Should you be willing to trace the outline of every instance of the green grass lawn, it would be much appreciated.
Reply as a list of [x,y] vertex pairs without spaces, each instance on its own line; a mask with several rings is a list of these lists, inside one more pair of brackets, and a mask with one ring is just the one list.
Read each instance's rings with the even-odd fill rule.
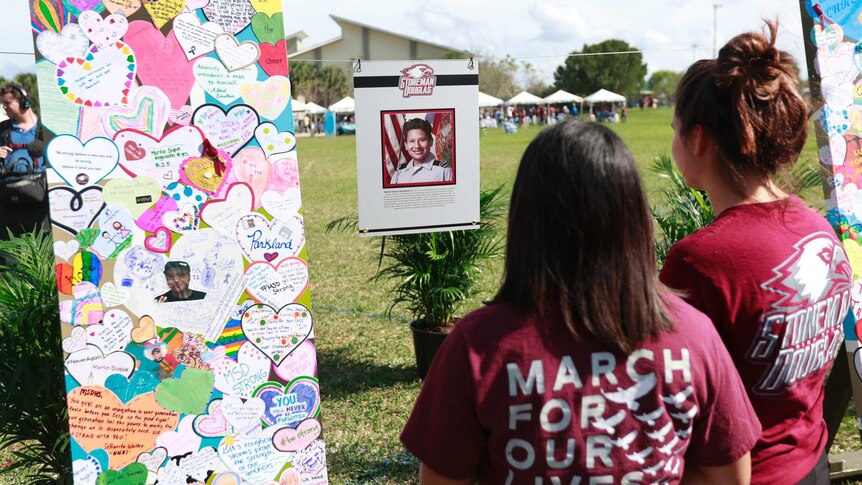
[[[416,483],[417,463],[399,444],[398,435],[421,385],[415,376],[411,336],[405,313],[396,310],[392,321],[381,316],[388,306],[387,285],[367,281],[376,268],[376,240],[361,239],[353,233],[326,233],[324,227],[330,220],[357,211],[355,141],[353,137],[321,138],[299,138],[298,150],[317,341],[323,402],[322,413],[328,450],[329,470],[332,483]],[[658,153],[669,153],[673,134],[671,127],[672,111],[668,108],[647,111],[631,110],[627,123],[610,125],[628,144],[641,168],[652,200],[660,180],[646,169]],[[527,145],[540,130],[529,126],[510,136],[497,129],[482,130],[480,138],[482,188],[492,188],[502,184],[510,192],[520,157]],[[465,313],[492,296],[500,277],[499,263],[484,276],[481,293],[464,308]],[[859,448],[851,415],[843,432],[842,451]],[[816,163],[816,145],[812,135],[801,158],[801,163]],[[808,194],[809,202],[822,208],[821,194]],[[461,164],[474,161],[458,160]]]

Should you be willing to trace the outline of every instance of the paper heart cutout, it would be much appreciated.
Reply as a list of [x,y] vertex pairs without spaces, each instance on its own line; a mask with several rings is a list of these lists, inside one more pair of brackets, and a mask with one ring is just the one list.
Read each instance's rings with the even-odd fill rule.
[[114,352],[106,355],[94,345],[88,343],[84,349],[72,353],[66,358],[65,367],[68,374],[80,384],[85,386],[90,385],[104,386],[106,379],[113,374],[118,374],[127,378],[131,376],[135,368],[135,359],[128,353],[121,351]]
[[205,7],[209,2],[209,0],[186,0],[186,8],[189,12]]
[[204,135],[196,126],[176,126],[165,133],[162,137],[158,138],[136,130],[122,130],[116,133],[114,140],[117,145],[124,148],[119,161],[120,166],[125,172],[134,177],[145,176],[151,177],[159,181],[160,186],[164,189],[178,179],[180,166],[185,158],[201,155]]
[[297,451],[303,449],[316,439],[320,437],[322,430],[322,425],[317,419],[309,418],[299,423],[296,428],[281,428],[276,431],[273,436],[274,447],[280,451]]
[[77,483],[96,484],[97,476],[102,473],[103,468],[99,460],[91,455],[87,455],[86,459],[77,459],[72,462],[72,468],[73,482]]
[[101,262],[94,254],[88,251],[84,251],[75,255],[72,260],[71,264],[61,263],[55,266],[56,272],[57,286],[59,291],[64,294],[69,295],[73,295],[73,288],[80,283],[87,282],[97,286],[100,281],[102,276],[103,270]]
[[100,232],[98,228],[86,228],[83,229],[75,235],[75,239],[80,242],[82,248],[86,248],[92,245],[92,244],[99,236]]
[[209,199],[209,195],[207,193],[197,189],[197,188],[185,185],[179,182],[174,182],[166,187],[165,192],[166,196],[170,197],[176,201],[177,205],[192,204],[202,208]]
[[285,157],[272,162],[269,175],[269,179],[265,190],[281,194],[287,189],[300,187],[297,161],[295,157],[296,151],[285,154],[278,155]]
[[233,172],[238,181],[246,183],[250,188],[253,194],[253,209],[258,209],[261,205],[261,198],[266,189],[269,178],[271,166],[263,150],[258,147],[252,146],[244,148],[237,153],[233,161]]
[[270,191],[265,192],[262,197],[262,205],[266,211],[277,219],[283,221],[289,221],[294,217],[298,217],[297,213],[301,206],[301,197],[299,188],[286,189],[282,194]]
[[304,375],[293,380],[290,384],[283,386],[274,382],[269,382],[259,387],[254,395],[264,401],[266,407],[263,416],[263,421],[272,426],[279,425],[294,427],[305,419],[317,417],[319,413],[320,400],[319,385],[317,379]]
[[185,4],[185,0],[147,0],[143,5],[150,15],[156,27],[160,29],[171,20],[183,11]]
[[104,315],[104,305],[97,287],[93,284],[89,282],[82,282],[75,285],[73,292],[73,300],[65,300],[60,302],[60,315],[61,321],[75,325],[85,325],[99,323]]
[[162,220],[165,227],[171,231],[178,233],[184,233],[197,230],[200,222],[199,210],[196,205],[189,204],[185,204],[177,211],[172,211],[165,213]]
[[156,329],[153,319],[149,316],[145,315],[139,319],[138,327],[132,330],[131,336],[133,341],[137,343],[143,343],[158,337],[157,336]]
[[115,374],[108,377],[105,382],[105,387],[115,394],[124,403],[128,402],[139,395],[153,392],[161,382],[155,373],[139,369],[128,379],[121,375]]
[[281,12],[282,8],[281,2],[277,0],[250,0],[250,3],[256,12],[261,12],[270,15]]
[[829,151],[830,161],[832,165],[843,165],[844,163],[848,146],[848,141],[845,136],[834,136],[829,138],[829,146],[825,148]]
[[90,42],[79,25],[72,23],[63,26],[59,34],[50,30],[45,30],[39,33],[36,39],[36,47],[44,58],[48,59],[51,63],[56,64],[69,57],[84,57],[90,45]]
[[159,447],[149,452],[144,452],[138,455],[137,462],[145,465],[147,469],[153,472],[157,472],[158,470],[167,458],[167,450],[163,447]]
[[107,10],[112,14],[117,13],[121,13],[128,17],[138,11],[142,5],[140,0],[101,0]]
[[305,340],[278,365],[274,369],[275,373],[282,379],[288,382],[300,376],[308,376],[315,377],[317,373],[316,346],[309,340]]
[[244,342],[238,351],[236,361],[226,358],[212,364],[213,371],[215,375],[215,388],[226,395],[234,395],[239,397],[248,398],[252,397],[255,389],[261,384],[268,380],[271,363],[267,357],[249,342]]
[[854,102],[854,86],[852,82],[840,82],[833,78],[826,78],[821,81],[821,91],[824,99],[831,107],[841,109],[849,108]]
[[244,146],[253,139],[255,130],[259,122],[259,116],[253,108],[247,105],[235,105],[226,111],[216,105],[204,105],[195,110],[193,117],[193,124],[198,127],[216,148],[223,150],[233,156]]
[[119,161],[119,150],[112,140],[102,137],[93,138],[84,143],[76,137],[71,135],[59,135],[52,139],[46,147],[46,153],[49,165],[67,185],[78,188],[95,185],[110,174],[116,167]]
[[135,222],[137,226],[147,232],[156,233],[159,227],[163,227],[162,219],[165,214],[172,211],[176,211],[178,208],[176,201],[170,197],[163,197],[158,200],[154,206],[146,210]]
[[217,36],[214,41],[215,50],[219,58],[229,72],[235,71],[254,65],[260,56],[260,50],[256,42],[246,41],[240,42],[232,34],[224,33]]
[[62,340],[62,350],[67,353],[72,353],[83,349],[87,346],[86,329],[82,326],[76,326],[72,328],[70,336]]
[[240,397],[228,395],[223,398],[221,406],[221,410],[225,418],[228,422],[233,427],[235,432],[244,435],[250,435],[254,431],[261,427],[261,418],[265,409],[265,404],[260,398],[250,398],[244,403]]
[[[241,217],[235,227],[235,238],[247,260],[251,262],[268,261],[276,265],[283,259],[298,255],[305,241],[302,219],[296,216],[285,222],[277,220],[269,221],[261,214],[253,213]],[[266,253],[272,254],[275,252],[279,253],[275,259],[266,258]]]
[[92,10],[98,12],[104,11],[104,7],[99,0],[62,0],[62,4],[71,15],[75,17],[79,17],[83,11]]
[[289,131],[279,131],[275,125],[268,122],[260,124],[255,131],[255,137],[268,158],[274,155],[289,152],[295,149],[296,145],[296,139],[294,133]]
[[251,5],[244,1],[228,0],[210,0],[208,4],[202,8],[207,19],[215,22],[222,26],[224,30],[230,33],[235,34],[244,29],[250,23],[251,19],[255,12]]
[[101,323],[86,326],[87,334],[87,343],[97,346],[105,355],[125,349],[126,345],[131,341],[131,334],[133,327],[132,321],[128,314],[121,310],[114,309],[106,312]]
[[142,86],[131,91],[128,104],[108,107],[100,114],[100,122],[105,133],[113,137],[119,130],[132,129],[142,133],[146,133],[156,138],[161,137],[171,112],[170,100],[165,93],[155,86]]
[[71,188],[63,186],[59,186],[49,189],[50,212],[52,224],[75,235],[92,225],[98,217],[105,206],[102,197],[101,187],[95,186],[85,188],[79,192]]
[[274,307],[278,307],[286,303],[295,302],[308,286],[308,268],[306,262],[298,258],[285,258],[276,266],[266,262],[259,262],[253,263],[247,268],[245,273],[247,278],[246,290],[255,300]]
[[180,178],[183,183],[194,187],[209,194],[217,194],[228,178],[232,170],[232,160],[229,154],[222,150],[218,150],[219,157],[220,161],[218,165],[210,158],[205,156],[195,156],[184,159],[180,166]]
[[280,39],[274,45],[269,43],[262,42],[259,46],[260,54],[258,61],[261,68],[270,76],[289,76],[289,68],[286,53],[286,43],[284,39]]
[[214,229],[229,236],[234,229],[239,218],[254,209],[254,197],[250,187],[244,183],[237,183],[230,186],[224,199],[214,199],[207,202],[201,211],[201,219]]
[[153,235],[150,235],[145,238],[144,245],[149,250],[158,253],[167,253],[170,251],[173,242],[171,232],[167,227],[158,227]]
[[256,347],[277,366],[312,333],[313,328],[311,312],[304,305],[293,303],[284,306],[278,311],[268,305],[260,304],[250,308],[243,314],[241,326],[250,343]]
[[[259,484],[270,483],[293,457],[294,453],[280,452],[273,447],[272,440],[272,431],[267,431],[260,436],[254,437],[226,437],[219,443],[218,454],[222,461],[229,470],[235,470],[241,479],[240,483]],[[267,460],[257,460],[253,466],[248,466],[248,456],[266,456]],[[232,480],[227,480],[224,484],[229,484]]]
[[[180,421],[175,431],[164,433],[156,440],[156,444],[167,449],[169,456],[175,456],[189,454],[195,454],[199,452],[201,441],[201,437],[195,434],[193,426],[194,416],[185,416]],[[200,451],[200,453],[204,453],[206,449]]]
[[186,58],[190,60],[212,52],[215,47],[215,40],[217,36],[224,33],[224,29],[218,24],[214,22],[202,22],[194,13],[181,13],[173,20],[173,27],[174,33],[185,54]]
[[133,236],[134,223],[134,219],[129,212],[124,206],[115,204],[107,205],[99,216],[98,223],[101,233],[99,237],[94,241],[89,250],[103,259],[111,259],[116,258],[119,253],[131,245]]
[[71,240],[67,241],[55,241],[53,246],[55,254],[63,260],[67,260],[78,252],[80,248],[80,243],[76,240]]
[[815,56],[815,68],[823,80],[831,78],[840,83],[847,82],[851,82],[858,76],[859,72],[855,65],[854,58],[854,51],[855,47],[853,43],[846,42],[842,42],[833,49],[822,49],[818,50]]
[[215,437],[227,435],[229,428],[227,420],[221,410],[221,399],[210,401],[206,414],[197,415],[193,422],[194,432],[203,437]]
[[137,63],[135,55],[131,48],[119,40],[114,45],[101,49],[96,45],[91,46],[83,57],[69,57],[62,60],[57,64],[56,74],[57,86],[69,101],[79,105],[99,108],[127,102],[127,97],[136,73]]
[[252,18],[251,23],[253,32],[259,41],[271,44],[273,44],[284,38],[283,16],[282,12],[274,13],[271,16],[266,13],[258,12]]
[[[59,91],[56,82],[56,65],[46,58],[36,63],[35,68],[38,94],[44,114],[49,112],[43,110],[50,109],[50,114],[47,118],[43,116],[40,120],[44,128],[54,133],[78,133],[82,107],[68,101],[67,97]],[[86,45],[89,46],[89,40]]]
[[[169,99],[173,108],[183,107],[187,102],[195,81],[191,63],[186,58],[185,53],[171,30],[166,37],[150,22],[138,20],[131,22],[124,40],[134,49],[138,56],[139,64],[137,74],[142,84],[155,86],[162,90]],[[157,0],[161,3],[165,0]]]
[[246,103],[251,106],[264,118],[273,120],[278,118],[287,106],[290,100],[291,92],[290,83],[287,77],[281,76],[272,76],[262,82],[254,81],[247,82],[242,85],[239,90],[241,96]]
[[177,109],[176,110],[172,109],[169,118],[169,123],[178,125],[187,126],[191,123],[191,119],[194,109],[188,105],[184,105]]
[[81,13],[78,17],[78,22],[87,38],[96,46],[100,49],[104,49],[113,45],[124,36],[128,27],[128,22],[125,15],[117,14],[112,14],[103,19],[100,14],[90,10]]
[[814,31],[815,44],[818,49],[825,48],[832,49],[836,46],[843,40],[844,36],[843,28],[838,24],[832,23],[823,28],[819,24],[814,26]]
[[219,102],[226,105],[231,103],[241,96],[241,86],[257,78],[257,70],[255,66],[250,66],[230,72],[219,60],[209,57],[201,57],[193,64],[193,71],[194,77],[200,86],[211,96]]
[[95,485],[140,485],[145,484],[149,473],[145,464],[139,463],[133,463],[119,471],[110,469],[99,475]]
[[105,307],[109,308],[121,305],[127,300],[129,293],[127,289],[120,287],[116,287],[113,282],[106,282],[100,289],[100,291]]
[[105,185],[103,191],[103,198],[106,204],[124,206],[129,212],[133,218],[137,218],[152,207],[155,201],[159,200],[162,190],[160,183],[154,178],[146,176],[140,176],[133,179],[113,179],[108,181]]
[[186,367],[179,378],[173,378],[165,380],[156,388],[155,394],[157,402],[164,408],[185,414],[199,414],[204,412],[213,389],[214,379],[213,371]]

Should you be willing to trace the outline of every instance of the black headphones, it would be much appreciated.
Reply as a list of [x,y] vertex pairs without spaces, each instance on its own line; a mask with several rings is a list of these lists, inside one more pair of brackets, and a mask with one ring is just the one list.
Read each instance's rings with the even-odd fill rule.
[[13,83],[8,83],[7,88],[14,90],[20,93],[20,98],[19,103],[21,108],[25,110],[32,108],[32,100],[24,89],[20,85]]

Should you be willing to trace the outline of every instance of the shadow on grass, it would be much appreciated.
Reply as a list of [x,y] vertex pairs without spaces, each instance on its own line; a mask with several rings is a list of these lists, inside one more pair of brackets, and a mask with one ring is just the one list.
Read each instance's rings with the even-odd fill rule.
[[352,357],[350,350],[345,348],[318,350],[319,375],[322,395],[329,399],[338,399],[359,392],[375,389],[390,387],[397,384],[413,382],[417,379],[415,366],[402,366],[384,365],[370,361],[358,360]]
[[419,461],[406,450],[396,453],[391,453],[378,459],[360,458],[364,455],[361,449],[351,447],[340,450],[351,458],[349,458],[339,466],[334,464],[337,469],[343,470],[348,469],[353,471],[352,476],[342,476],[343,483],[351,485],[368,484],[409,484],[418,482],[418,475]]

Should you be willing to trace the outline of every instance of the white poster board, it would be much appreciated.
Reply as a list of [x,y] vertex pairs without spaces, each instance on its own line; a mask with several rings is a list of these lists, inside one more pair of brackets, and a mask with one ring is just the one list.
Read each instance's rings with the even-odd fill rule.
[[370,236],[475,229],[479,224],[478,67],[465,60],[408,61],[360,62],[354,72],[359,222],[359,235]]

